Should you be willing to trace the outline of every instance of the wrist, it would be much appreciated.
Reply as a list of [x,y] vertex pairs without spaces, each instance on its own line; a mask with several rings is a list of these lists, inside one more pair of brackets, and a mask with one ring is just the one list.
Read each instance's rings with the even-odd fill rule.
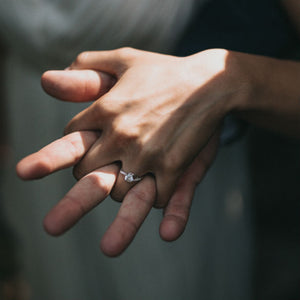
[[255,111],[263,110],[264,103],[262,100],[268,92],[267,88],[273,84],[269,83],[270,79],[270,74],[268,74],[272,68],[272,66],[266,57],[237,52],[233,52],[232,57],[228,59],[234,61],[235,68],[236,72],[236,82],[240,87],[239,92],[237,96],[231,103],[232,104],[231,109],[233,113],[243,116],[243,114],[248,112]]
[[243,53],[232,51],[227,51],[226,60],[224,67],[224,70],[222,75],[226,83],[227,89],[227,98],[225,96],[226,114],[230,113],[234,113],[247,110],[253,104],[252,100],[258,92],[260,88],[260,81],[256,78],[255,73],[255,67],[253,71],[252,62],[248,60],[251,55]]
[[193,82],[193,89],[195,92],[195,98],[201,99],[199,106],[203,105],[205,97],[209,102],[208,106],[213,106],[215,112],[223,118],[228,114],[240,107],[250,92],[249,83],[243,76],[239,60],[240,60],[239,53],[223,49],[209,49],[190,56],[186,58],[189,64],[187,69],[189,74],[193,74],[191,81]]
[[240,78],[243,83],[242,96],[238,98],[233,102],[232,111],[235,115],[257,126],[279,132],[294,137],[300,137],[300,121],[299,117],[300,113],[300,92],[299,88],[300,66],[299,62],[284,60],[249,54],[235,53],[238,59]]

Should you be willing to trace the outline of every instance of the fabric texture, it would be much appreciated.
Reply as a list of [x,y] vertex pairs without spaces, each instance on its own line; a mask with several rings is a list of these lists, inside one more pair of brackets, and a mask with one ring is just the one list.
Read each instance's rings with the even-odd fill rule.
[[[208,0],[166,0],[162,2],[158,0],[106,0],[98,1],[92,0],[80,1],[68,0],[60,1],[38,0],[3,0],[0,4],[1,15],[0,24],[0,33],[10,47],[20,55],[32,62],[33,58],[38,64],[45,63],[65,63],[66,59],[71,60],[81,49],[111,49],[129,45],[139,48],[158,51],[166,51],[172,48],[185,27],[194,9]],[[152,9],[158,7],[160,9]]]

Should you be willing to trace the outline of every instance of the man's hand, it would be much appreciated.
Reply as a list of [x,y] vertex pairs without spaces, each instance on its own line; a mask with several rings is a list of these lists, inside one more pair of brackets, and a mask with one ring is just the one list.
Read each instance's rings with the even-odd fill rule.
[[[66,133],[85,130],[95,130],[101,132],[99,138],[75,167],[74,172],[75,177],[79,179],[94,170],[115,162],[119,163],[124,172],[131,172],[141,177],[151,174],[155,179],[157,189],[155,207],[164,208],[170,199],[178,182],[182,177],[187,168],[202,150],[219,128],[228,109],[230,101],[240,89],[232,79],[232,76],[223,76],[228,51],[219,49],[211,50],[189,57],[182,58],[126,48],[110,51],[88,52],[80,55],[70,68],[76,72],[92,69],[109,74],[116,82],[110,90],[99,98],[86,109],[73,118],[66,128]],[[48,86],[61,86],[66,83],[58,78],[64,73],[50,72],[43,76],[44,87],[50,94],[68,101],[75,100],[55,93]],[[127,183],[123,175],[119,175],[111,193],[112,198],[120,202],[135,182]],[[84,101],[96,99],[94,96],[84,97]]]

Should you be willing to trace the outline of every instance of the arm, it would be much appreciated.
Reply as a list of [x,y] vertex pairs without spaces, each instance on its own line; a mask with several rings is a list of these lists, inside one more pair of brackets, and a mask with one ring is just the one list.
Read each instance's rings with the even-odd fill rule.
[[283,7],[286,11],[289,17],[289,18],[295,27],[295,28],[299,33],[299,37],[300,35],[300,1],[298,0],[281,0],[281,3]]
[[238,116],[253,124],[287,135],[297,138],[300,138],[300,91],[299,87],[300,69],[300,63],[295,61],[291,61],[275,59],[244,54],[237,54],[239,67],[241,71],[241,76],[245,83],[245,97],[239,97],[233,104],[231,110]]

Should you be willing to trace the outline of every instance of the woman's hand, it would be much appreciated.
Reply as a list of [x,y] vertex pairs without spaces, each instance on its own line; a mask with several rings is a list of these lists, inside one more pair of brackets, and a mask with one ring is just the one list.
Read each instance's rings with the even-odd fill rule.
[[[74,174],[78,180],[92,171],[113,163],[118,163],[125,172],[131,172],[141,177],[151,174],[155,179],[157,191],[155,207],[165,207],[187,168],[210,140],[220,126],[224,117],[230,110],[231,102],[241,88],[233,80],[234,74],[226,74],[226,64],[227,50],[210,50],[189,57],[183,58],[163,55],[126,48],[111,51],[95,52],[87,52],[80,54],[75,62],[71,65],[70,70],[91,69],[104,72],[115,78],[116,82],[112,88],[89,107],[73,118],[66,128],[66,133],[82,130],[95,130],[101,132],[98,139],[91,147],[74,169]],[[124,175],[118,174],[115,184],[111,192],[112,198],[121,201],[129,190],[136,183],[129,183],[124,180]],[[57,80],[57,73],[49,72],[43,76],[44,88],[49,91],[47,85],[53,86],[53,81]]]
[[[87,213],[98,205],[110,194],[119,173],[119,166],[112,164],[93,171],[81,178],[65,196],[47,215],[44,220],[44,226],[47,232],[52,235],[60,235],[72,227]],[[155,201],[156,189],[154,180],[151,176],[146,176],[129,190],[125,196],[115,219],[106,232],[101,241],[101,249],[107,256],[116,256],[121,254],[133,240],[144,220],[150,211]],[[98,134],[91,131],[73,132],[57,140],[19,162],[17,166],[17,173],[22,179],[29,180],[41,178],[54,172],[77,164],[98,138]],[[187,223],[195,189],[197,185],[202,179],[215,157],[218,145],[218,137],[217,134],[199,154],[182,177],[165,209],[159,231],[162,238],[167,241],[172,241],[178,238],[184,230]]]

